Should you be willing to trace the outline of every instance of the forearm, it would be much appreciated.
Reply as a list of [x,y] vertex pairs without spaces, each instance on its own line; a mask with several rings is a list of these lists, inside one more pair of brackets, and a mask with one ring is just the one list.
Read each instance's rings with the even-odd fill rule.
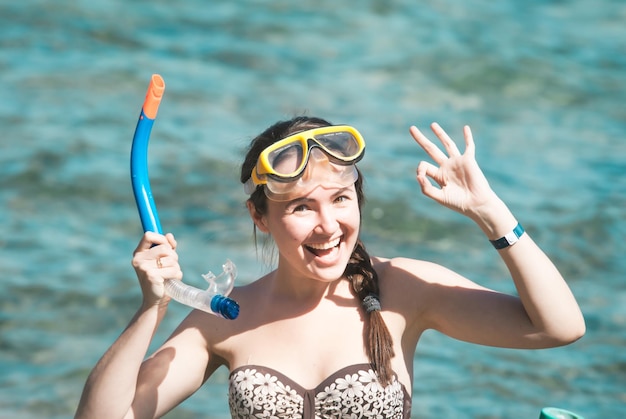
[[[584,332],[584,319],[577,303],[569,287],[560,273],[553,263],[541,249],[537,246],[527,232],[515,244],[498,251],[509,271],[517,289],[521,301],[528,317],[536,330],[555,345],[567,343],[579,338]],[[503,236],[515,227],[517,221],[505,204],[498,199],[487,208],[484,208],[480,216],[474,218],[490,240],[494,240]]]
[[152,338],[165,312],[165,308],[154,306],[140,308],[124,331],[98,362],[90,374],[85,385],[75,418],[105,417],[114,418],[120,418],[125,416],[131,406],[135,395],[139,370],[148,350]]

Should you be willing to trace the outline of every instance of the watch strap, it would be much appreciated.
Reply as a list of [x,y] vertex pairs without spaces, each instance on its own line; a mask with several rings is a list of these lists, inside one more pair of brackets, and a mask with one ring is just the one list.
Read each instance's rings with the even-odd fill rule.
[[502,237],[498,239],[494,240],[490,240],[491,244],[498,250],[503,249],[512,245],[515,244],[524,233],[525,231],[521,224],[519,222],[513,230]]

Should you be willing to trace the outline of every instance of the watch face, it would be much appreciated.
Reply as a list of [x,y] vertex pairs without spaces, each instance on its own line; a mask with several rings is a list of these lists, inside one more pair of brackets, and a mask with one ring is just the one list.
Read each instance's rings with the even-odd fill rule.
[[516,242],[517,242],[519,238],[515,231],[511,231],[511,232],[505,235],[504,238],[506,241],[508,245],[512,245]]

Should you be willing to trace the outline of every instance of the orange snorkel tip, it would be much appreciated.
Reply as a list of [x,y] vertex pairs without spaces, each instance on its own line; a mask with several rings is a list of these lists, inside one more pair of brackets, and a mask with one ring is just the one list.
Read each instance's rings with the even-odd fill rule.
[[147,91],[145,100],[143,106],[143,112],[147,118],[154,119],[156,118],[158,110],[165,88],[165,84],[163,78],[158,74],[153,74]]

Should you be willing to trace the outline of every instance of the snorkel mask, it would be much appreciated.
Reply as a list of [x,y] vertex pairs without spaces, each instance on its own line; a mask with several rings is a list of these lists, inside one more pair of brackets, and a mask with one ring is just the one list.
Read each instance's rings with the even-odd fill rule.
[[287,201],[306,193],[318,186],[331,186],[348,187],[358,179],[358,172],[355,165],[364,155],[365,143],[359,132],[351,126],[342,125],[316,128],[291,135],[271,145],[261,152],[249,179],[244,185],[244,191],[251,195],[259,185],[264,185],[264,192],[269,199],[276,201]]

